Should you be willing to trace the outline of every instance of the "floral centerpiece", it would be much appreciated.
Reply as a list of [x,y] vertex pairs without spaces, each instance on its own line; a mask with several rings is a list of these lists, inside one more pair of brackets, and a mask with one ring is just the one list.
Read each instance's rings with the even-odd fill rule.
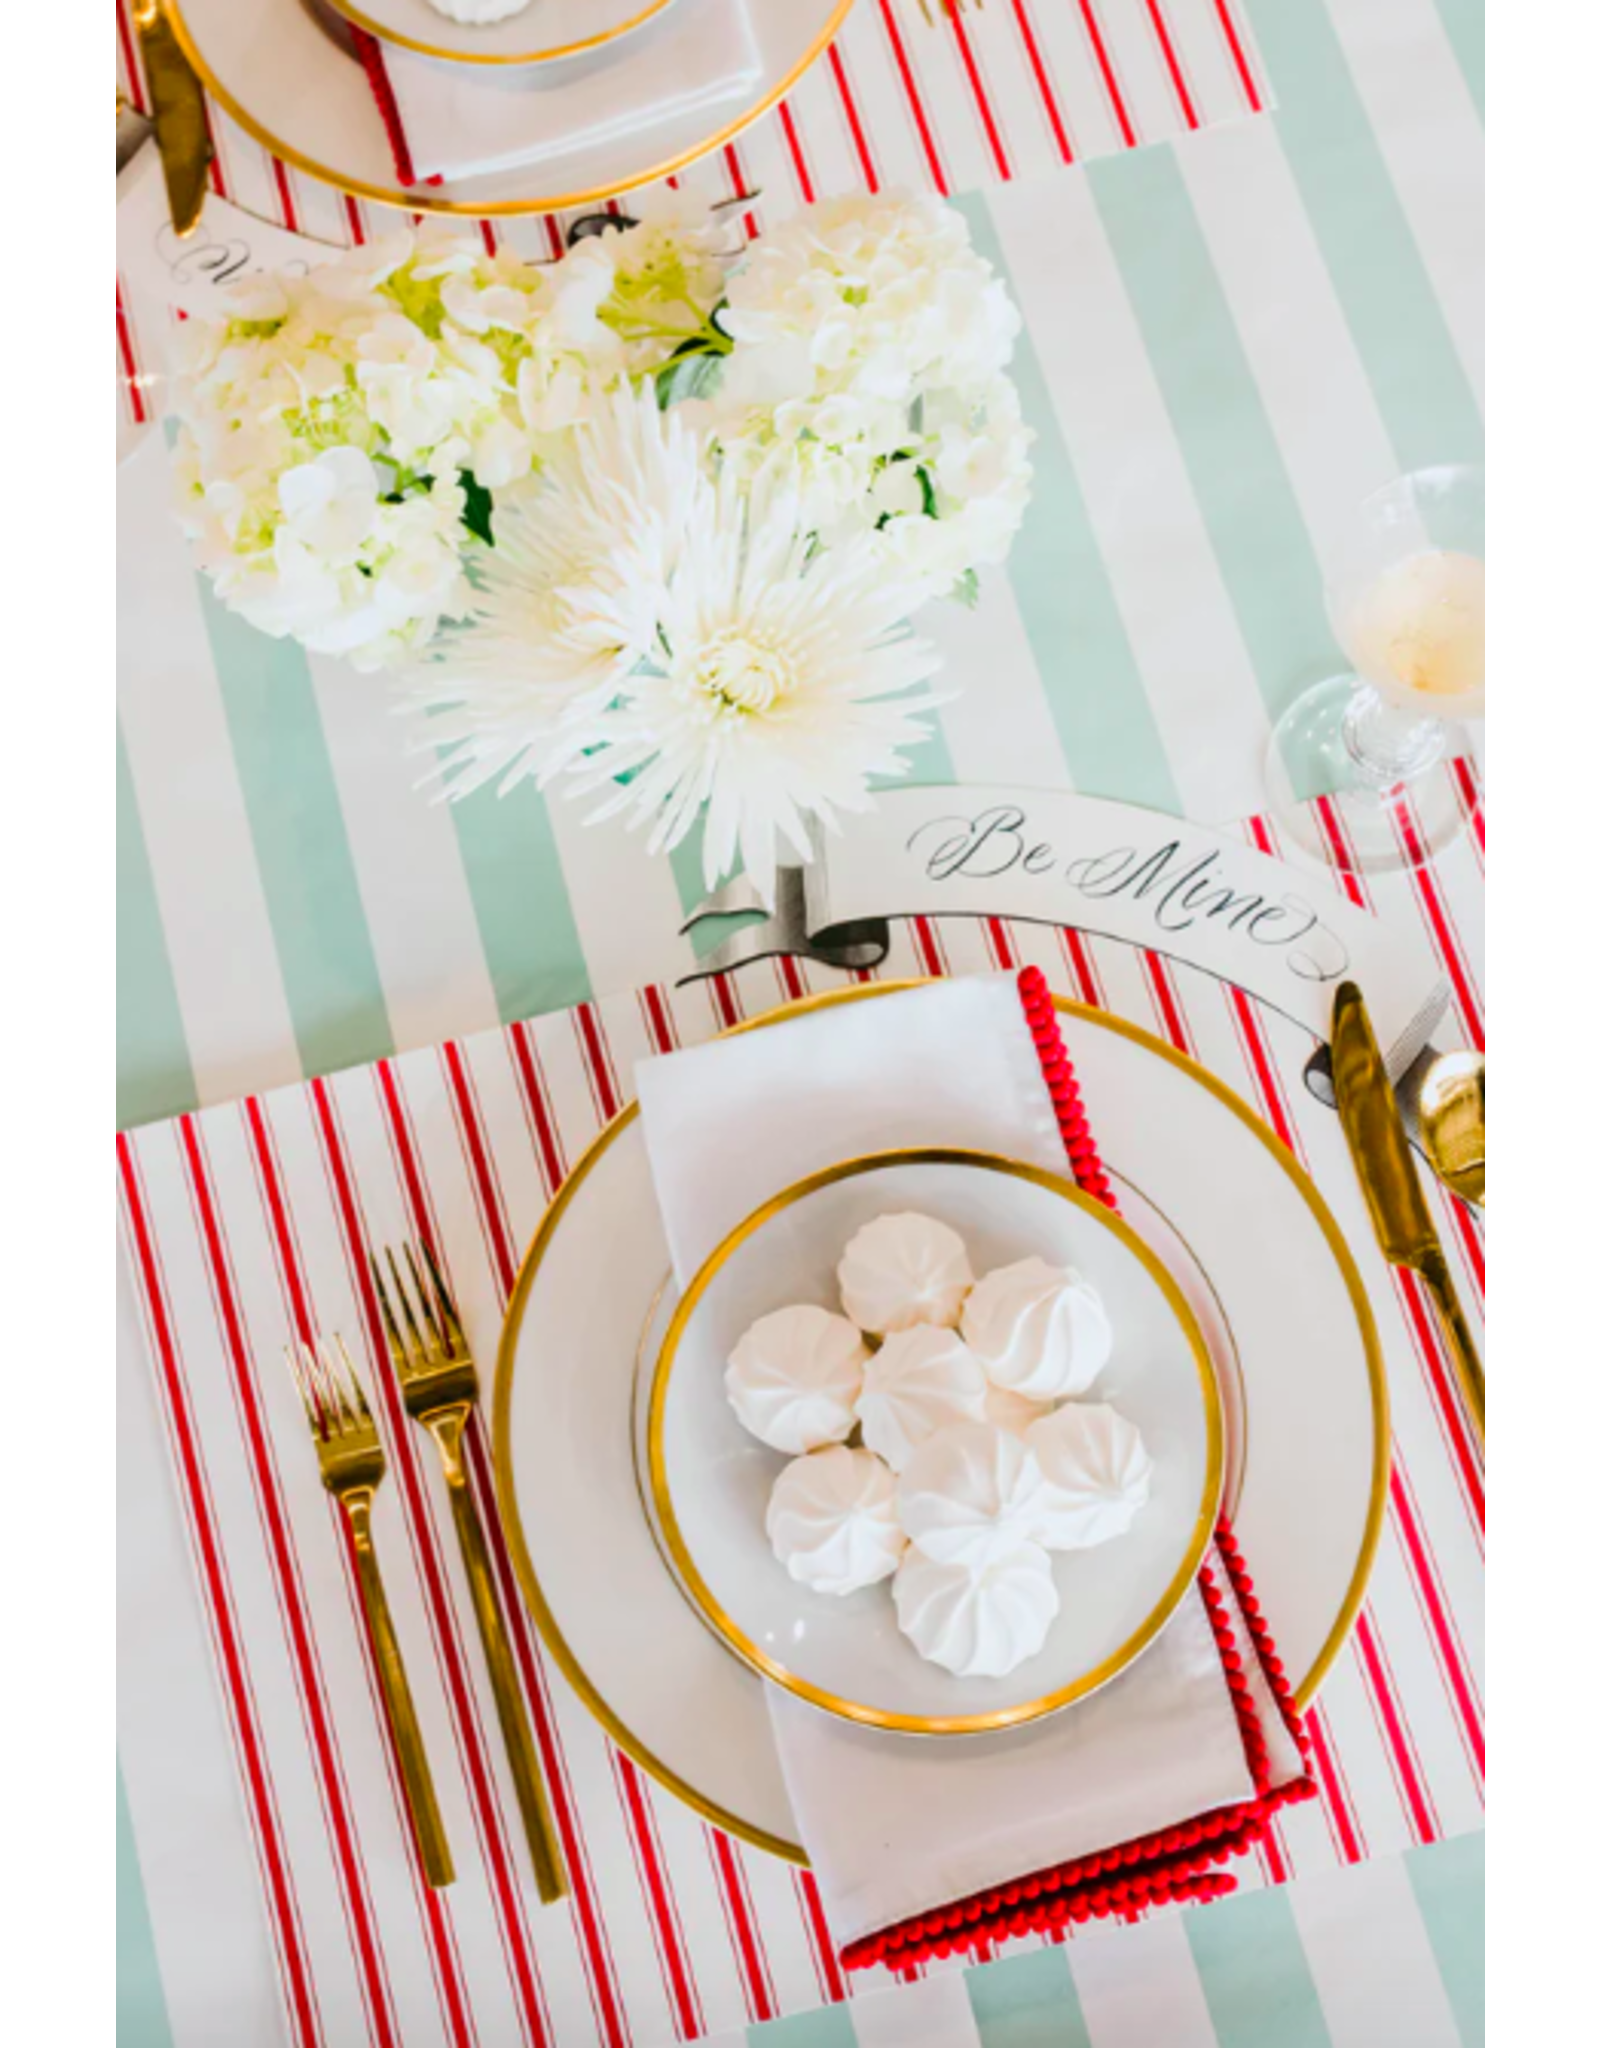
[[399,668],[441,790],[451,797],[536,776],[648,829],[654,849],[677,845],[703,813],[707,885],[742,863],[768,896],[779,854],[810,858],[812,825],[869,805],[872,779],[906,772],[905,749],[927,734],[936,656],[908,623],[931,598],[972,598],[980,569],[1003,560],[1028,502],[1028,435],[1006,368],[1019,320],[956,210],[917,198],[824,201],[732,257],[716,217],[671,196],[632,225],[580,239],[559,261],[539,266],[450,228],[402,229],[296,277],[258,277],[239,289],[226,320],[185,325],[176,401],[181,518],[220,597],[261,629],[368,668]]

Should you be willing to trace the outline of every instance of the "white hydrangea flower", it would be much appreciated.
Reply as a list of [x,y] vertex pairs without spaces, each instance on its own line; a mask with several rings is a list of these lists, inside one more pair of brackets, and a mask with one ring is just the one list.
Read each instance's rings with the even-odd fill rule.
[[1007,366],[1020,323],[1003,284],[973,248],[962,215],[931,200],[895,196],[828,201],[778,225],[730,272],[729,226],[699,202],[669,191],[641,200],[638,224],[585,238],[556,263],[539,266],[444,223],[403,226],[303,277],[260,276],[239,287],[226,320],[187,323],[180,337],[175,480],[183,523],[220,596],[262,629],[369,668],[430,658],[414,695],[445,794],[538,776],[648,830],[653,849],[677,846],[703,812],[708,884],[742,862],[769,898],[779,854],[808,859],[816,827],[869,805],[872,780],[902,772],[924,725],[934,654],[905,625],[914,609],[1006,556],[1029,498],[1028,435]]
[[332,567],[355,563],[378,521],[379,477],[370,457],[357,449],[341,445],[282,472],[278,480],[278,496],[283,518],[278,532],[312,554],[322,556]]
[[885,570],[926,576],[948,591],[976,567],[1002,560],[1020,521],[1029,491],[1028,436],[1006,368],[1021,321],[1004,285],[971,246],[965,221],[957,211],[924,198],[860,196],[829,201],[794,216],[763,239],[731,282],[721,323],[736,343],[708,409],[724,461],[736,476],[753,480],[775,453],[795,463],[825,545],[871,533]]
[[591,331],[619,358],[596,373],[601,381],[621,375],[620,350],[594,317],[596,286],[584,264],[539,270],[445,224],[395,230],[302,276],[254,277],[234,293],[226,320],[186,322],[179,348],[175,469],[181,517],[221,595],[262,628],[369,666],[410,657],[465,600],[465,475],[492,492],[527,478],[540,458],[543,435],[582,408],[527,404],[524,370],[537,354],[547,366],[575,359]]
[[818,386],[904,400],[916,386],[962,385],[989,380],[1007,365],[1021,320],[1001,281],[973,248],[962,214],[931,199],[899,194],[831,199],[793,215],[758,242],[730,286],[723,324],[736,342],[764,348],[780,341],[804,345]]
[[610,264],[611,286],[598,315],[624,345],[629,372],[635,375],[655,372],[679,347],[704,335],[708,317],[722,300],[731,255],[728,228],[702,199],[662,186],[629,201],[635,224],[623,233],[609,232],[580,246],[595,249]]

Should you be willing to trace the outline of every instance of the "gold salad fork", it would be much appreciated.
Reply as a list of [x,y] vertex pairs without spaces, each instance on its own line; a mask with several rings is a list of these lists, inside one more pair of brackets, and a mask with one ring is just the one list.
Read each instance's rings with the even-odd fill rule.
[[370,1527],[375,1492],[387,1472],[386,1460],[371,1413],[343,1341],[338,1336],[318,1340],[315,1350],[302,1342],[285,1350],[316,1446],[323,1485],[342,1507],[352,1536],[360,1589],[376,1657],[379,1679],[393,1734],[424,1873],[431,1887],[445,1887],[454,1881],[454,1871],[418,1720],[383,1585]]
[[408,1414],[427,1429],[438,1447],[505,1745],[530,1850],[540,1899],[549,1904],[568,1895],[568,1877],[537,1757],[475,1501],[468,1483],[461,1443],[479,1389],[475,1363],[447,1287],[429,1248],[422,1244],[426,1281],[410,1246],[403,1246],[404,1275],[391,1247],[385,1252],[389,1278],[375,1256],[371,1261],[390,1350]]

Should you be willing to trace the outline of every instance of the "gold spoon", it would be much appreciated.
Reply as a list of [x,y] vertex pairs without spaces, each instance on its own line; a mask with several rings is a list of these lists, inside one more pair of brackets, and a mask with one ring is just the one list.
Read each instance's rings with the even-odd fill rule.
[[1424,1151],[1443,1184],[1470,1203],[1481,1208],[1485,1202],[1486,1100],[1484,1056],[1465,1050],[1440,1056],[1429,1068],[1417,1095],[1418,1130]]

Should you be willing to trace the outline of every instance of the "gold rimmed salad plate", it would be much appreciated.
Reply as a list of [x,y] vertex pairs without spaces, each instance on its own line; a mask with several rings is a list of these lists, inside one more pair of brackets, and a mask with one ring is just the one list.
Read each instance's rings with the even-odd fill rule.
[[[743,0],[754,59],[734,96],[696,109],[692,101],[661,120],[639,119],[592,141],[558,150],[537,164],[446,183],[400,186],[384,124],[343,18],[315,0],[165,0],[175,35],[210,96],[245,130],[298,171],[352,195],[405,210],[477,217],[556,211],[589,204],[670,175],[726,144],[777,102],[819,57],[840,28],[854,0]],[[526,92],[530,132],[537,133],[541,96],[562,90],[564,74],[603,67],[622,101],[646,93],[679,43],[701,25],[697,14],[707,0],[676,0],[599,48],[571,53],[561,61],[493,74],[505,89]],[[374,0],[355,0],[364,15]]]
[[[623,1750],[707,1818],[760,1847],[803,1861],[770,1730],[764,1685],[708,1628],[677,1585],[639,1494],[634,1463],[634,1380],[641,1335],[670,1262],[636,1109],[629,1106],[583,1152],[533,1236],[513,1292],[497,1363],[493,1416],[497,1484],[520,1585],[555,1661]],[[1224,1495],[1298,1701],[1314,1696],[1354,1622],[1376,1550],[1387,1486],[1388,1424],[1381,1356],[1367,1299],[1339,1227],[1309,1177],[1257,1116],[1223,1083],[1136,1025],[1058,998],[1056,1005],[1108,1171],[1129,1219],[1177,1275],[1220,1357],[1214,1323],[1225,1323],[1248,1419],[1248,1465],[1236,1469],[1243,1438],[1230,1407]],[[895,986],[878,984],[811,997],[740,1028],[765,1029],[842,1002],[894,999]],[[875,1142],[917,1144],[927,1130],[875,1133]],[[1203,1306],[1186,1257],[1215,1300]]]
[[428,0],[327,0],[336,12],[381,40],[436,61],[511,67],[549,63],[602,50],[661,15],[675,0],[532,0],[499,21],[474,23],[453,20]]
[[[1088,1695],[1124,1670],[1159,1633],[1190,1585],[1215,1525],[1223,1468],[1222,1406],[1217,1378],[1196,1317],[1172,1276],[1128,1225],[1060,1174],[991,1153],[948,1148],[900,1148],[828,1166],[776,1194],[725,1238],[690,1281],[664,1335],[653,1378],[647,1434],[650,1499],[677,1576],[710,1627],[758,1674],[835,1716],[905,1734],[956,1737],[1024,1725]],[[748,1435],[732,1412],[722,1382],[727,1357],[753,1320],[794,1300],[837,1308],[835,1265],[850,1236],[876,1216],[910,1210],[936,1217],[958,1231],[980,1273],[1031,1255],[1080,1271],[1105,1301],[1115,1335],[1111,1359],[1093,1390],[1138,1427],[1155,1469],[1150,1499],[1130,1530],[1111,1543],[1051,1560],[1061,1608],[1041,1648],[1004,1677],[960,1678],[920,1657],[898,1627],[887,1583],[836,1600],[794,1582],[763,1535],[767,1498],[787,1460]]]

